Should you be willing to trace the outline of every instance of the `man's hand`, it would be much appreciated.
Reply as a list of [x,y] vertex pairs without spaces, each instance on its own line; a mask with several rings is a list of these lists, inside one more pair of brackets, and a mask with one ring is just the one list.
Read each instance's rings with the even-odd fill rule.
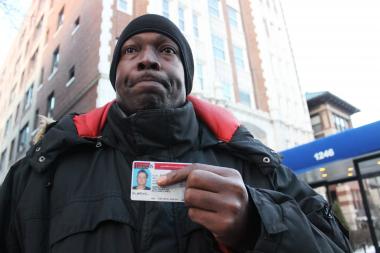
[[186,187],[184,197],[185,204],[189,207],[188,215],[192,221],[202,225],[212,232],[216,239],[223,244],[233,248],[237,246],[246,234],[248,222],[248,194],[240,173],[237,170],[228,168],[201,164],[194,164],[179,170],[171,172],[166,175],[161,177],[158,181],[158,185],[163,186],[171,185],[182,181],[186,181]]

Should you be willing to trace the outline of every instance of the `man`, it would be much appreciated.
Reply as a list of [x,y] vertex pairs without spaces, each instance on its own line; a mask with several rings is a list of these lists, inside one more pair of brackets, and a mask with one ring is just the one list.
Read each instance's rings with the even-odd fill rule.
[[[124,30],[120,36],[114,52],[110,73],[110,80],[116,91],[116,101],[83,115],[70,115],[51,125],[41,140],[29,150],[26,157],[12,167],[1,189],[0,204],[0,252],[164,252],[303,252],[312,253],[349,252],[349,247],[344,232],[333,216],[327,203],[307,185],[297,180],[289,169],[281,165],[277,154],[260,143],[225,110],[190,96],[193,76],[193,56],[187,41],[178,28],[166,18],[156,15],[144,15],[133,20]],[[157,180],[162,187],[185,181],[184,203],[132,201],[130,197],[132,166],[132,161],[154,161],[192,163],[187,167],[170,173]]]
[[136,183],[136,184],[133,188],[133,189],[140,190],[150,190],[150,187],[147,186],[147,180],[149,176],[147,172],[145,170],[141,169],[137,172]]

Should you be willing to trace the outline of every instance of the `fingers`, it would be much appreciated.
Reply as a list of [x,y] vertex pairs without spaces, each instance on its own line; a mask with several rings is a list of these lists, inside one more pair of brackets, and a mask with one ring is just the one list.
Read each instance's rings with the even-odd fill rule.
[[208,171],[220,176],[223,177],[240,176],[239,172],[233,169],[229,168],[215,166],[203,164],[192,164],[182,169],[181,169],[171,172],[166,175],[159,178],[157,182],[159,186],[165,186],[174,184],[187,180],[189,174],[193,172],[191,171],[197,170]]
[[216,215],[221,216],[219,217],[226,216],[234,216],[239,214],[244,207],[245,203],[241,198],[237,197],[232,194],[223,194],[206,191],[199,189],[187,188],[185,192],[184,200],[187,207],[212,212]]
[[187,188],[184,195],[184,201],[186,206],[190,208],[194,208],[201,209],[206,211],[215,212],[220,209],[222,203],[221,203],[219,195],[215,193],[198,189],[191,188]]
[[233,245],[246,231],[248,203],[249,202],[248,193],[240,173],[236,170],[228,168],[202,164],[192,164],[187,167],[169,173],[159,179],[157,183],[161,186],[165,186],[181,182],[186,181],[185,195],[184,200],[187,207],[189,207],[188,215],[191,220],[207,228],[217,238],[229,241],[229,245]]
[[186,188],[194,188],[201,189],[206,191],[210,191],[216,193],[220,192],[226,184],[226,178],[212,172],[201,170],[194,170],[188,175],[186,183]]
[[228,229],[234,221],[235,220],[231,217],[226,216],[213,212],[196,208],[189,208],[188,213],[189,218],[194,222],[202,225],[205,227],[214,234],[214,236],[218,239],[219,236],[224,234]]
[[216,223],[217,225],[219,216],[215,215],[215,213],[211,211],[199,209],[197,208],[189,208],[188,213],[189,218],[194,222],[200,224],[201,224],[207,228],[211,231],[215,230],[215,225]]
[[191,171],[193,169],[190,169],[191,165],[190,166],[174,171],[171,172],[165,175],[160,177],[157,181],[157,184],[160,186],[166,186],[178,183],[186,180],[188,175]]

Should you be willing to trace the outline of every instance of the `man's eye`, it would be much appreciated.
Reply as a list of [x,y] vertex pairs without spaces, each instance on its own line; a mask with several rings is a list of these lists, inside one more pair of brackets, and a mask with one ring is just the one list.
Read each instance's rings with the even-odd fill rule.
[[128,47],[125,49],[125,53],[127,54],[131,54],[137,51],[137,49],[133,47]]
[[173,48],[169,47],[166,47],[162,49],[162,53],[163,52],[167,54],[176,54],[176,52]]

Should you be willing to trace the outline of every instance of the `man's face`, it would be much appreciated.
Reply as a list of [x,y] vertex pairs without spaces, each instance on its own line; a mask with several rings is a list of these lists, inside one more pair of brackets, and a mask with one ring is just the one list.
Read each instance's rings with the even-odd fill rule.
[[180,52],[177,44],[167,37],[158,33],[149,32],[137,34],[128,39],[122,46],[121,55],[117,69],[115,85],[117,97],[116,100],[128,113],[133,113],[147,109],[158,109],[175,108],[184,104],[186,99],[185,81],[183,64],[180,59]]
[[145,173],[141,172],[139,173],[138,174],[137,180],[138,186],[144,186],[144,187],[146,186],[147,176]]

